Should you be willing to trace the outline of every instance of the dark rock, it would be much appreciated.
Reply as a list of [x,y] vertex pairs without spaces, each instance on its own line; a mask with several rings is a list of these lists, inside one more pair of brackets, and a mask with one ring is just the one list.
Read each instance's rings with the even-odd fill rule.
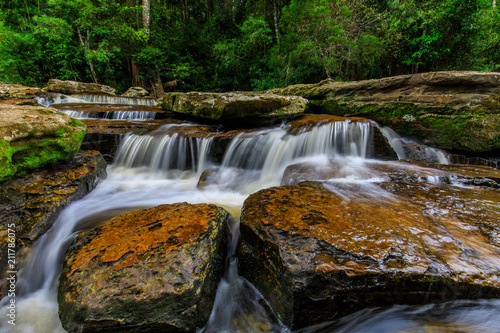
[[498,209],[500,202],[500,190],[486,187],[450,187],[446,184],[387,182],[379,185],[366,185],[305,182],[300,184],[266,189],[253,194],[245,201],[241,215],[240,274],[255,285],[278,313],[284,324],[295,329],[334,319],[365,308],[398,304],[418,304],[462,298],[484,298],[500,296],[498,281],[500,274],[500,217]]
[[228,236],[228,212],[214,205],[180,203],[171,205],[164,205],[149,209],[136,211],[119,216],[88,232],[80,235],[71,247],[66,257],[59,287],[59,306],[62,325],[69,332],[192,332],[206,324],[211,311],[218,282],[222,275],[226,256]]
[[[0,188],[0,271],[3,275],[7,269],[7,236],[9,225],[15,225],[16,237],[16,244],[18,251],[25,250],[50,228],[62,210],[70,203],[81,198],[91,191],[101,179],[106,178],[106,164],[102,156],[97,151],[88,151],[80,153],[69,162],[54,164],[46,168],[37,170],[23,178],[2,182]],[[3,284],[0,292],[4,292]],[[6,281],[3,277],[2,284]]]

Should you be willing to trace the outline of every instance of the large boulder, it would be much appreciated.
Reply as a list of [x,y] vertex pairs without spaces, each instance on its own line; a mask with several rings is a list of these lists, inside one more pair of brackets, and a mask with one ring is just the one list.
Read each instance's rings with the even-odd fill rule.
[[241,241],[238,256],[240,260],[240,274],[256,286],[277,312],[284,323],[293,329],[328,321],[364,308],[402,304],[418,304],[462,298],[477,298],[500,297],[500,261],[499,257],[500,243],[498,236],[500,229],[500,189],[486,187],[451,187],[446,184],[391,182],[361,184],[353,182],[304,182],[299,184],[265,189],[253,194],[244,202],[241,218]]
[[132,97],[136,98],[145,97],[149,95],[149,92],[145,89],[141,87],[130,87],[122,96],[128,97]]
[[[7,254],[9,229],[15,230],[15,238],[17,249],[17,255],[18,263],[20,258],[38,238],[48,231],[57,218],[59,214],[68,204],[81,198],[91,191],[101,179],[106,178],[106,164],[102,156],[96,151],[86,151],[80,153],[72,160],[35,171],[22,178],[3,182],[0,188],[0,271],[1,277],[7,270]],[[5,290],[3,284],[0,290],[0,298]],[[6,281],[3,277],[2,283]]]
[[75,81],[66,80],[50,79],[47,85],[47,90],[60,93],[67,94],[97,94],[112,95],[116,95],[116,89],[105,85],[94,83],[87,83]]
[[0,167],[2,171],[0,175],[0,182],[16,175],[22,175],[31,170],[56,162],[70,160],[75,156],[79,149],[86,131],[86,126],[79,121],[59,112],[55,109],[39,106],[0,104]]
[[70,332],[193,332],[206,324],[211,311],[218,283],[223,273],[229,236],[228,225],[229,213],[215,205],[178,203],[132,212],[119,216],[88,232],[80,235],[70,248],[65,260],[59,287],[59,310],[63,327]]
[[238,121],[251,123],[268,122],[272,120],[289,118],[298,116],[304,112],[307,102],[305,99],[297,96],[282,96],[266,93],[244,92],[216,93],[188,92],[190,93],[168,93],[157,103],[164,109],[187,115],[208,119],[223,121]]
[[310,109],[314,112],[325,113],[342,116],[349,115],[358,115],[372,119],[383,125],[389,126],[402,135],[420,139],[425,144],[444,149],[451,149],[480,152],[500,148],[500,73],[488,72],[469,72],[452,71],[448,72],[436,72],[406,75],[371,80],[350,82],[337,82],[329,79],[316,84],[296,85],[269,91],[276,94],[301,96],[308,99]]

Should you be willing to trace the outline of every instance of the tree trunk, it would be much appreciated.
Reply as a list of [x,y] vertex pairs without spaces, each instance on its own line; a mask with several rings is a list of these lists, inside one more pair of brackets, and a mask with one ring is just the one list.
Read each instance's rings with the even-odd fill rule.
[[[85,42],[83,37],[79,28],[77,28],[77,32],[82,46],[84,50],[84,53],[89,50],[89,33],[87,29],[87,37],[86,42]],[[92,62],[90,58],[86,55],[85,56],[85,57],[90,68],[92,79],[94,83],[98,83],[97,76]]]
[[496,7],[496,0],[493,0],[492,5],[493,8]]
[[150,4],[151,6],[150,0],[142,0],[143,10],[142,21],[143,19],[143,28],[144,28],[147,35],[149,35],[150,29]]
[[164,96],[165,94],[160,76],[161,75],[157,74],[156,75],[152,81],[151,83],[152,87],[152,94],[155,99],[158,99]]
[[278,17],[278,13],[277,9],[276,0],[273,0],[274,13],[274,17],[275,33],[276,37],[277,45],[280,45],[279,33],[279,29],[278,22],[279,21]]
[[135,58],[133,58],[132,57],[131,62],[132,82],[133,86],[139,87],[143,87],[143,83],[141,78],[139,74],[140,72],[140,68],[138,64],[136,62]]

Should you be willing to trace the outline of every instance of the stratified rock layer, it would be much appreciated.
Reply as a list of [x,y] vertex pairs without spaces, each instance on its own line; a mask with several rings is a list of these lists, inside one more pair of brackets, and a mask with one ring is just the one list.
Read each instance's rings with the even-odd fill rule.
[[223,272],[228,236],[228,213],[218,206],[203,204],[193,205],[179,203],[128,213],[115,218],[79,237],[69,250],[60,279],[59,294],[60,317],[64,328],[71,332],[186,332],[204,326],[210,314],[218,282]]
[[313,112],[332,114],[342,116],[348,115],[352,116],[356,115],[370,118],[385,126],[389,126],[401,135],[421,139],[425,144],[444,149],[454,149],[480,152],[500,148],[500,73],[450,71],[452,72],[435,72],[398,76],[372,80],[348,82],[336,82],[332,80],[326,80],[316,84],[296,85],[269,91],[276,94],[301,96],[309,100],[309,106]]
[[377,186],[373,184],[304,182],[299,184],[265,189],[253,194],[245,201],[241,217],[240,274],[255,285],[278,313],[283,322],[294,329],[330,320],[368,307],[398,304],[418,304],[438,300],[443,301],[460,298],[500,297],[500,193],[498,189],[486,187],[453,187],[443,184],[388,182]]
[[296,96],[282,96],[264,93],[246,92],[214,93],[190,92],[188,93],[167,93],[158,103],[162,108],[179,113],[203,118],[223,121],[230,120],[237,120],[252,123],[267,122],[274,119],[283,119],[289,117],[294,117],[303,113],[307,103],[306,99]]
[[[96,151],[86,151],[80,153],[71,161],[54,165],[52,167],[38,170],[22,178],[4,182],[0,188],[0,270],[2,277],[7,269],[7,236],[9,228],[15,229],[17,254],[18,262],[21,256],[21,252],[25,250],[52,226],[60,212],[70,203],[81,198],[92,190],[102,178],[106,178],[106,164],[102,156]],[[2,285],[0,296],[4,289]],[[6,281],[3,277],[2,283]]]
[[75,156],[79,149],[85,134],[86,126],[79,121],[59,112],[55,109],[40,106],[18,105],[0,104],[0,171],[0,181],[7,179],[15,175],[22,175],[29,171],[46,165],[50,163],[69,160]]
[[108,86],[95,83],[88,83],[66,80],[50,79],[47,85],[47,90],[54,92],[57,92],[65,94],[97,94],[116,95],[116,89]]

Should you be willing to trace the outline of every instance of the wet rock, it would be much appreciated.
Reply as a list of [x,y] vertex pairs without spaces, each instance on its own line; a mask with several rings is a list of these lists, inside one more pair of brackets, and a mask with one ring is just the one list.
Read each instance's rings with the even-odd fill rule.
[[299,184],[265,189],[253,194],[245,201],[241,214],[240,274],[256,286],[277,312],[284,323],[293,329],[328,321],[364,308],[397,304],[417,304],[463,298],[484,298],[500,296],[500,243],[500,193],[498,189],[483,187],[451,187],[445,184],[386,182],[379,185],[369,184],[304,182]]
[[[8,229],[14,225],[16,236],[16,244],[18,252],[27,248],[49,229],[55,221],[59,213],[70,203],[81,198],[92,190],[100,180],[106,177],[106,164],[102,156],[97,151],[86,151],[78,154],[75,158],[68,162],[55,164],[27,175],[23,178],[2,182],[0,188],[0,272],[4,273],[7,269],[7,239]],[[3,284],[0,292],[4,292]],[[2,283],[7,280],[1,278]]]
[[217,168],[214,168],[203,171],[202,173],[197,184],[197,188],[202,189],[206,188],[208,186],[215,184],[218,170]]
[[267,123],[273,120],[294,117],[303,113],[307,103],[306,99],[296,96],[280,96],[272,94],[249,92],[213,93],[190,92],[188,93],[167,93],[158,103],[162,108],[176,112],[202,118],[223,121],[234,121],[247,122],[248,124]]
[[130,87],[123,95],[123,96],[128,97],[137,97],[135,98],[145,97],[149,95],[149,92],[145,89],[141,87]]
[[75,156],[79,149],[87,128],[79,121],[59,112],[55,109],[38,106],[0,104],[0,168],[2,172],[0,176],[0,181],[7,179],[16,175],[21,176],[31,170],[56,162],[69,160]]
[[321,181],[330,180],[334,181],[349,180],[354,182],[371,180],[378,181],[395,181],[407,183],[423,182],[483,186],[495,188],[500,188],[500,174],[498,170],[490,167],[474,165],[448,165],[428,163],[417,161],[395,161],[391,162],[369,161],[355,161],[348,159],[336,159],[320,163],[304,162],[291,165],[286,168],[281,181],[281,185],[295,185],[305,181]]
[[361,116],[375,120],[382,125],[391,127],[401,135],[419,139],[425,144],[443,149],[454,149],[479,152],[500,148],[500,77],[500,73],[452,71],[448,72],[436,72],[397,76],[372,80],[349,82],[338,82],[331,80],[326,80],[317,84],[299,85],[270,90],[270,93],[301,96],[309,100],[309,106],[314,112],[345,116]]
[[47,90],[49,91],[61,93],[66,94],[95,94],[116,95],[116,89],[108,86],[95,83],[87,83],[67,80],[67,81],[55,79],[50,79],[47,85]]
[[39,105],[35,99],[36,96],[45,93],[44,89],[29,87],[17,84],[4,84],[0,83],[0,104],[5,104],[28,105]]
[[59,293],[59,303],[60,317],[64,328],[69,332],[143,332],[149,331],[174,332],[192,332],[204,326],[210,314],[218,282],[223,272],[228,240],[228,213],[215,205],[178,203],[128,213],[115,218],[85,234],[81,234],[71,247],[66,257],[60,280]]

